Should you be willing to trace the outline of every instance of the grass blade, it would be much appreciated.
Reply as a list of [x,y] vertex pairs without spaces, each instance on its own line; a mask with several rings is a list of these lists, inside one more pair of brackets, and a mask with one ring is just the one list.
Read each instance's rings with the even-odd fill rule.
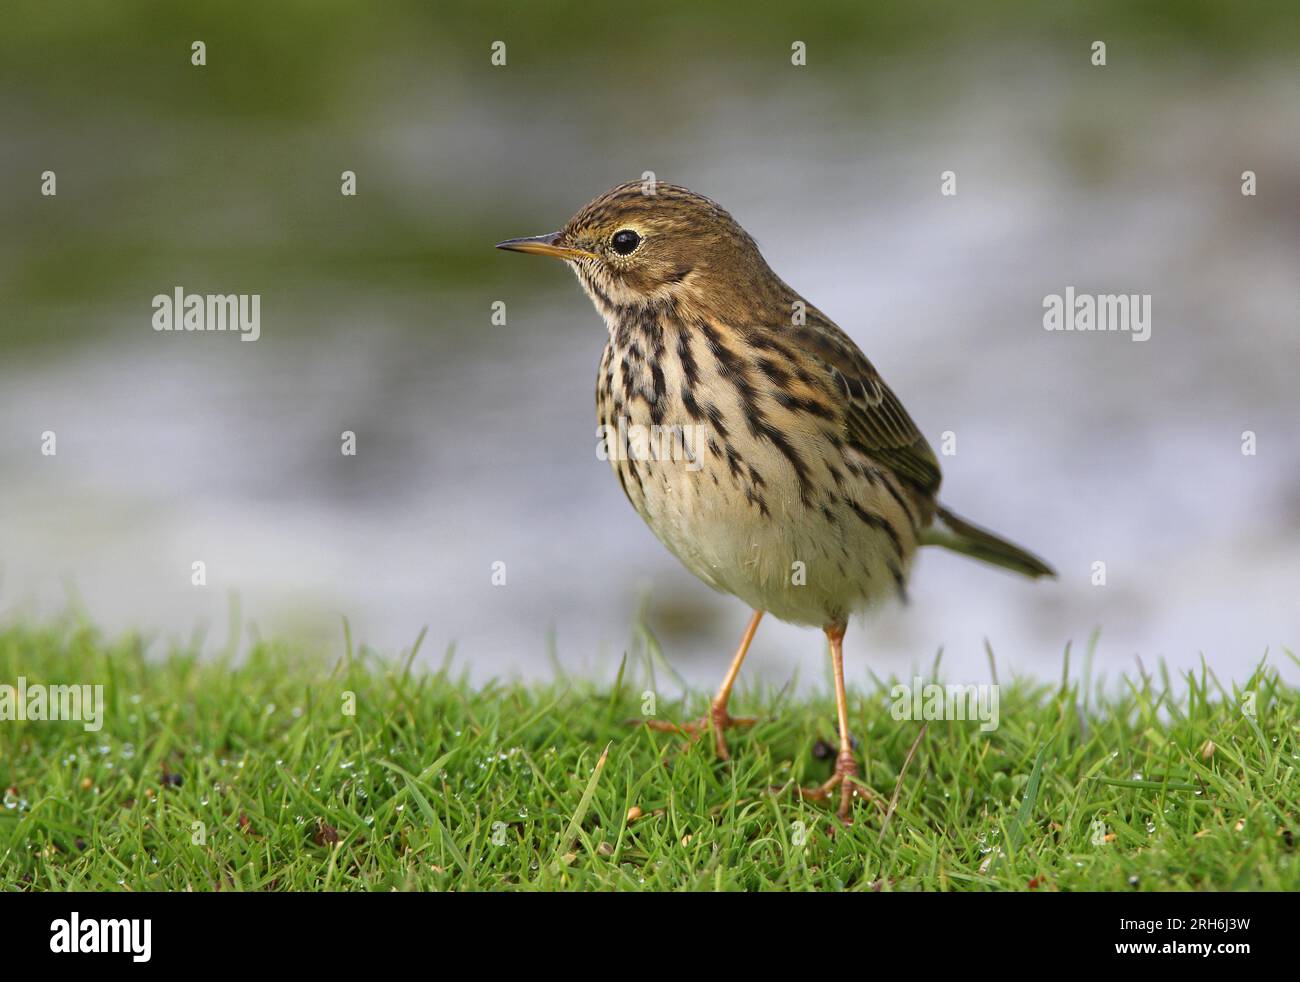
[[558,860],[575,838],[589,808],[594,795],[601,772],[606,762],[612,741],[606,745],[596,764],[575,810],[561,838],[554,858]]

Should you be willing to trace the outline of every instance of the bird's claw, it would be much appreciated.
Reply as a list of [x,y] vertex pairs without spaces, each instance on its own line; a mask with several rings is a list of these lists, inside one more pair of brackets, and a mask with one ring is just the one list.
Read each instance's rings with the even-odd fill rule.
[[715,751],[720,759],[729,760],[730,755],[723,733],[725,729],[733,727],[747,727],[755,725],[758,721],[757,717],[732,717],[726,713],[725,707],[713,706],[708,715],[692,721],[680,722],[650,718],[634,718],[627,721],[627,725],[643,725],[653,730],[664,732],[672,732],[687,735],[688,745],[692,744],[711,729],[714,734]]
[[[800,800],[827,801],[837,787],[840,791],[840,805],[836,813],[837,820],[846,827],[852,824],[851,810],[854,799],[861,797],[883,810],[884,806],[879,795],[875,792],[858,777],[858,767],[851,750],[838,753],[834,775],[821,785],[810,787],[795,785],[793,790]],[[779,788],[773,788],[774,792],[783,793],[789,785]]]

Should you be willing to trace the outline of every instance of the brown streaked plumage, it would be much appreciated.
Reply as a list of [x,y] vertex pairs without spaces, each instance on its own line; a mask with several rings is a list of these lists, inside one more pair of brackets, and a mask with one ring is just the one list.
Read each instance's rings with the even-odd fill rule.
[[693,724],[649,723],[657,729],[712,730],[718,755],[728,757],[724,728],[752,722],[727,715],[730,691],[762,614],[824,629],[831,645],[839,719],[840,751],[834,776],[821,787],[800,792],[821,799],[840,788],[839,818],[847,821],[859,783],[848,731],[841,644],[848,616],[892,596],[904,599],[913,556],[921,544],[938,544],[1030,576],[1053,575],[1043,561],[946,511],[936,499],[942,477],[936,456],[901,404],[850,338],[772,272],[751,237],[719,205],[682,187],[652,182],[620,185],[594,199],[555,234],[503,242],[499,248],[557,256],[570,264],[610,331],[597,378],[597,415],[605,433],[632,431],[651,436],[610,458],[614,472],[632,504],[663,543],[706,584],[743,599],[755,612],[707,719]]

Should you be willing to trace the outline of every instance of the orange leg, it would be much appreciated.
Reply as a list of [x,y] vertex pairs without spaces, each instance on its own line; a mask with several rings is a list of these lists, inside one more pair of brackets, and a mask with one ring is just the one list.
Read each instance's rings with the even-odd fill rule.
[[840,788],[840,806],[836,815],[844,825],[851,824],[851,814],[853,798],[860,794],[873,800],[877,797],[857,778],[858,768],[853,754],[848,725],[847,697],[844,676],[842,645],[845,629],[844,624],[831,624],[824,629],[830,644],[834,678],[839,732],[839,751],[837,757],[835,771],[831,778],[818,787],[796,789],[801,798],[820,801],[827,799],[836,788]]
[[708,716],[699,720],[682,724],[658,720],[639,720],[631,721],[658,730],[686,733],[693,741],[708,730],[713,730],[715,751],[718,757],[724,760],[731,758],[724,736],[724,729],[733,726],[752,726],[757,720],[751,717],[734,718],[728,715],[727,707],[731,693],[748,650],[764,612],[756,610],[751,618],[727,673],[712,702]]

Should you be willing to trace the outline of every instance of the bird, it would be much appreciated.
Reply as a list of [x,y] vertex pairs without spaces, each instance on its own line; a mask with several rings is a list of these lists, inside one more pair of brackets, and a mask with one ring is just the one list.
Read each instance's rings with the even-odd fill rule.
[[796,789],[805,800],[829,801],[839,791],[838,819],[851,825],[854,800],[873,794],[860,777],[850,733],[842,645],[850,617],[905,597],[918,547],[937,545],[1031,578],[1055,576],[1044,560],[957,515],[938,501],[942,473],[935,453],[895,394],[849,335],[772,271],[751,235],[717,203],[682,186],[647,179],[618,185],[589,201],[557,232],[499,242],[498,249],[558,258],[571,268],[608,329],[595,389],[599,432],[640,436],[606,442],[611,468],[630,502],[662,544],[705,584],[744,602],[753,612],[707,715],[694,723],[647,722],[656,729],[711,735],[718,758],[731,757],[724,731],[756,722],[728,714],[729,697],[762,617],[822,629],[829,644],[840,740],[833,774],[823,785]]

